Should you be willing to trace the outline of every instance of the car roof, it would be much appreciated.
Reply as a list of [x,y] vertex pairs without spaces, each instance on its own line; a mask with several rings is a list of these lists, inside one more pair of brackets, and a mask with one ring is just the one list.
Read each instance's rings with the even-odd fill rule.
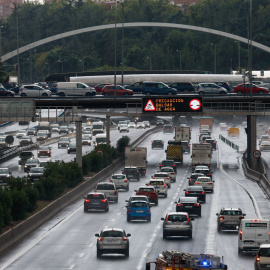
[[223,210],[227,211],[231,210],[232,211],[239,211],[239,210],[243,211],[239,208],[223,208],[220,210],[225,211]]
[[186,212],[171,212],[167,213],[167,215],[188,215],[188,213]]
[[119,231],[124,232],[124,230],[120,228],[104,228],[102,231],[102,232],[107,231]]
[[201,186],[189,186],[188,185],[187,190],[203,190],[203,187]]
[[179,198],[182,203],[182,201],[185,202],[189,202],[187,201],[195,202],[193,201],[197,202],[198,200],[198,198],[196,197],[181,197]]

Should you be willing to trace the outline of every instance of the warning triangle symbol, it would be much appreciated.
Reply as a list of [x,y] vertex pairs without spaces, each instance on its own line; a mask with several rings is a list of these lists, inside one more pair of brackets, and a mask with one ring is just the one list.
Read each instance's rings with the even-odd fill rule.
[[144,109],[144,111],[156,111],[156,109],[151,99],[149,100],[148,101]]

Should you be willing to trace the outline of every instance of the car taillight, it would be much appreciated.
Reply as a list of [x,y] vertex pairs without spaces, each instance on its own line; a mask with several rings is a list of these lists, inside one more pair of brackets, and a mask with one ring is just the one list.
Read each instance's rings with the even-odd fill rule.
[[123,182],[127,183],[129,181],[126,180]]
[[256,257],[256,261],[260,262],[258,261],[260,261],[260,256],[258,254]]
[[103,237],[101,236],[102,237],[98,238],[98,241],[103,241]]
[[166,187],[166,184],[164,184],[164,187]]
[[239,235],[239,239],[242,240],[242,234],[243,234],[242,230],[240,230]]
[[208,185],[212,185],[212,183],[207,183]]
[[166,179],[167,179],[167,180],[171,178],[167,177],[163,178]]
[[240,220],[245,218],[242,216],[238,218],[240,219]]
[[199,204],[194,204],[194,206],[199,207],[201,205]]
[[206,174],[207,176],[211,176],[211,174]]
[[127,241],[127,238],[123,236],[122,239],[122,241]]
[[205,194],[204,190],[203,192],[202,190],[201,194]]
[[202,184],[199,182],[194,183],[197,185],[198,185]]
[[168,215],[165,221],[167,222],[169,218],[169,217]]
[[190,220],[188,216],[187,216],[186,216],[188,223]]
[[107,201],[108,200],[105,199],[101,200],[101,202],[106,203]]
[[184,204],[178,204],[178,206],[184,206]]
[[189,194],[189,191],[184,192],[187,194]]
[[156,177],[152,177],[152,179],[156,179]]
[[110,182],[113,182],[111,179]]
[[90,199],[85,199],[84,203],[85,202],[86,203],[90,202]]
[[116,195],[117,194],[117,190],[114,190],[114,194]]
[[173,172],[169,173],[172,175],[175,175],[175,173]]
[[224,218],[225,217],[221,216],[219,218],[220,221],[224,220]]
[[172,165],[172,167],[175,167],[177,165]]

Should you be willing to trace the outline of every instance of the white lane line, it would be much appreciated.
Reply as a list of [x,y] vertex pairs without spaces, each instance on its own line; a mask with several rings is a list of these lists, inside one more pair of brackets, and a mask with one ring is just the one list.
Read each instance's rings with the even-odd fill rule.
[[[118,213],[117,214],[117,215],[121,215],[121,212],[120,212]],[[125,207],[124,208],[125,210]]]
[[79,256],[81,259],[83,257],[85,253],[81,253]]
[[88,247],[90,248],[95,244],[92,243],[90,243]]
[[70,268],[67,269],[73,269],[75,266],[76,265],[71,265]]
[[117,219],[113,219],[111,220],[112,222],[116,220]]

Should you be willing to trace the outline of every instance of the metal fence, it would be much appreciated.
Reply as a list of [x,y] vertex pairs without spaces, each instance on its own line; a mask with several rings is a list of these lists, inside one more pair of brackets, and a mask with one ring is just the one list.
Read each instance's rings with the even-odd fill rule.
[[232,142],[223,136],[224,135],[219,134],[219,139],[220,139],[225,143],[234,149],[238,151],[236,152],[239,152],[239,146],[236,144]]

